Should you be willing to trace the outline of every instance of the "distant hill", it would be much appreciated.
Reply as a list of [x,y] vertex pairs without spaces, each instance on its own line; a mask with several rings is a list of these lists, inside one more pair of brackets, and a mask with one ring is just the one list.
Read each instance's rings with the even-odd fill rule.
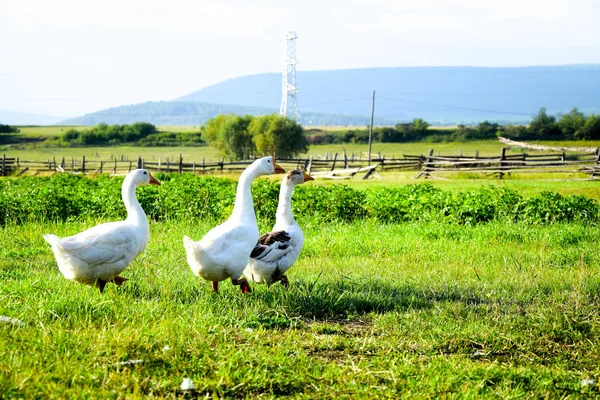
[[65,119],[66,117],[53,116],[24,113],[5,111],[0,111],[0,124],[11,125],[51,125],[59,122]]
[[[500,122],[529,122],[532,116],[543,106],[552,114],[568,112],[574,106],[587,113],[600,113],[600,65],[552,66],[499,68],[469,67],[414,67],[380,68],[316,71],[301,71],[297,73],[298,101],[301,116],[308,112],[369,116],[372,90],[376,90],[375,115],[382,119],[397,122],[410,120],[419,117],[434,123],[468,123],[489,120]],[[199,101],[226,104],[239,104],[277,109],[281,100],[281,76],[275,72],[234,78],[202,89],[180,98],[175,101]]]
[[[116,124],[126,124],[143,121],[157,125],[201,125],[218,114],[261,115],[279,113],[279,108],[216,104],[203,102],[185,101],[162,101],[160,102],[147,102],[111,108],[62,121],[60,125],[95,125],[99,123]],[[340,115],[333,115],[307,112],[302,115],[302,123],[308,125],[341,125],[366,126],[369,122],[369,117],[364,116]],[[392,123],[379,118],[378,124]]]
[[[600,65],[579,65],[497,68],[475,67],[416,67],[376,68],[318,71],[301,71],[297,73],[298,95],[301,123],[306,126],[325,125],[367,126],[370,118],[372,90],[376,89],[375,120],[376,125],[388,125],[420,118],[434,124],[471,124],[486,120],[502,123],[528,123],[542,106],[551,114],[566,113],[575,106],[585,113],[600,113]],[[275,73],[265,73],[227,80],[171,101],[148,102],[111,108],[61,122],[62,124],[93,125],[103,122],[110,124],[122,124],[142,121],[160,125],[200,125],[220,113],[261,115],[278,112],[281,99],[281,76]]]

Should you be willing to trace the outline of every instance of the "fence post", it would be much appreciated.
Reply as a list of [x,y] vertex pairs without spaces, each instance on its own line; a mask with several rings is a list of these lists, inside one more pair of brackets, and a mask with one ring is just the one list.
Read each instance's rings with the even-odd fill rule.
[[180,153],[179,166],[179,173],[181,174],[183,171],[183,159],[181,154]]
[[[500,165],[500,169],[501,171],[505,169],[505,164],[504,162],[506,158],[505,154],[506,150],[506,147],[503,147],[501,152]],[[503,179],[504,173],[505,172],[499,172],[499,176],[498,174],[499,179]]]
[[346,151],[347,150],[343,149],[344,165],[344,169],[347,169],[348,167],[348,161]]
[[138,169],[142,169],[143,167],[143,161],[141,156],[139,156],[138,159],[137,163],[137,167]]
[[85,156],[82,156],[82,173],[85,174]]
[[425,161],[423,167],[419,172],[414,178],[416,179],[422,176],[425,178],[429,178],[429,169],[431,158],[433,155],[434,151],[435,150],[431,149],[428,156]]
[[600,147],[596,149],[596,161],[594,167],[593,167],[590,175],[590,179],[596,178],[595,177],[600,165]]
[[338,153],[336,152],[334,157],[333,162],[331,169],[332,172],[335,168],[336,163],[337,159],[337,157]]
[[6,156],[4,153],[2,157],[1,170],[1,176],[6,176]]

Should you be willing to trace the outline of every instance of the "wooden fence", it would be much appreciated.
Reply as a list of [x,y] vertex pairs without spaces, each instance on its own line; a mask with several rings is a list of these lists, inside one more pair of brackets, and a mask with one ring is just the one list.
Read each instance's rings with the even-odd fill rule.
[[[418,172],[414,178],[435,178],[448,173],[466,172],[493,175],[500,178],[512,173],[583,173],[595,178],[600,176],[600,149],[590,152],[539,154],[532,155],[525,153],[507,155],[504,147],[498,157],[479,157],[477,153],[473,156],[449,156],[435,155],[432,149],[428,155],[405,155],[401,158],[388,158],[379,154],[369,160],[361,155],[348,157],[346,153],[304,158],[276,159],[286,169],[303,169],[316,177],[335,179],[346,179],[364,171],[364,177],[379,177],[376,171],[405,170]],[[178,160],[169,159],[148,161],[139,156],[135,161],[123,158],[108,160],[89,160],[84,157],[76,158],[47,159],[46,161],[32,161],[8,157],[2,154],[0,176],[20,175],[26,172],[37,174],[43,172],[64,172],[96,175],[101,173],[124,174],[136,168],[144,168],[154,172],[181,173],[193,173],[197,174],[242,171],[254,160],[227,162],[223,160],[206,160],[187,162],[180,156]]]
[[477,173],[488,175],[493,175],[501,179],[507,174],[516,173],[578,173],[589,174],[591,179],[600,176],[600,148],[593,152],[579,153],[568,153],[564,152],[551,154],[540,154],[532,155],[524,153],[512,155],[506,155],[506,148],[503,148],[500,157],[474,157],[434,156],[432,149],[423,162],[423,166],[414,178],[435,178],[442,174],[462,172]]

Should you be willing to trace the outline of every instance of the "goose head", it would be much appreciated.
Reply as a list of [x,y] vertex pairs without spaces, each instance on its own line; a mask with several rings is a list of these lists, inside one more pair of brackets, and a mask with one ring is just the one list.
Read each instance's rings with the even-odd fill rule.
[[162,185],[148,170],[142,169],[137,169],[132,171],[126,176],[126,180],[130,181],[133,185],[137,186],[150,184],[155,185]]
[[303,171],[299,170],[291,170],[286,173],[286,174],[284,178],[284,182],[295,185],[303,183],[314,179],[313,177]]
[[275,173],[283,173],[286,171],[277,164],[273,156],[266,157],[260,158],[253,162],[252,166],[255,171],[260,175],[267,175]]

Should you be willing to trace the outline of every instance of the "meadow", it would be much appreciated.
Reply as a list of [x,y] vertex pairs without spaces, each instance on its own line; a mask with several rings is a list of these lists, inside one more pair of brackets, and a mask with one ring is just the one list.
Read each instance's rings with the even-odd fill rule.
[[[96,221],[3,226],[0,265],[0,314],[24,321],[22,326],[0,325],[0,388],[5,398],[115,398],[176,397],[185,395],[232,398],[289,396],[299,398],[449,397],[454,398],[543,398],[599,396],[598,387],[589,383],[600,375],[599,285],[597,241],[599,227],[574,224],[527,226],[500,222],[473,226],[434,223],[382,224],[376,223],[326,224],[307,218],[302,220],[307,239],[303,255],[290,272],[291,287],[253,285],[254,292],[243,296],[237,288],[225,283],[219,296],[211,292],[209,284],[194,276],[186,264],[181,239],[185,233],[197,239],[213,225],[207,221],[152,223],[150,245],[125,273],[130,280],[122,287],[109,286],[103,296],[97,290],[65,280],[58,272],[51,252],[40,233],[73,234]],[[183,393],[179,387],[184,378],[193,379],[195,391]]]
[[[295,213],[307,237],[302,256],[288,274],[291,287],[255,285],[248,296],[226,282],[221,293],[213,294],[208,283],[194,276],[187,265],[182,243],[184,233],[196,240],[229,214],[235,184],[232,180],[161,174],[163,186],[138,188],[138,195],[151,220],[149,246],[123,274],[131,279],[121,287],[109,286],[103,295],[97,290],[63,279],[42,233],[69,236],[103,221],[118,219],[123,213],[119,195],[120,178],[88,179],[60,174],[51,178],[29,177],[4,182],[0,202],[5,218],[0,224],[0,313],[23,323],[0,323],[0,392],[5,398],[166,398],[183,397],[406,398],[551,398],[600,396],[596,381],[600,375],[599,256],[597,249],[599,202],[579,196],[562,196],[548,192],[528,197],[506,189],[475,188],[464,191],[443,191],[431,185],[366,188],[308,183],[297,188],[294,198]],[[262,179],[252,186],[261,232],[272,226],[277,183]],[[196,389],[184,392],[179,388],[184,378],[192,379]]]
[[[297,188],[292,205],[306,236],[304,251],[289,273],[291,287],[252,285],[253,293],[245,295],[227,282],[218,295],[188,269],[182,242],[183,234],[198,239],[230,213],[235,185],[232,179],[158,174],[164,186],[138,188],[138,196],[150,219],[151,240],[147,248],[122,275],[131,279],[121,287],[107,286],[106,293],[63,279],[42,233],[68,236],[101,222],[124,217],[119,188],[122,177],[103,176],[91,180],[67,174],[48,176],[0,179],[0,314],[22,322],[0,321],[0,398],[184,398],[207,397],[230,398],[441,398],[575,398],[600,396],[597,380],[600,376],[599,253],[600,192],[597,181],[552,175],[514,176],[501,180],[458,175],[449,180],[420,181],[410,172],[383,172],[383,180],[315,181]],[[8,156],[44,160],[51,157],[124,158],[218,159],[211,147],[164,147],[32,148],[20,149],[0,147]],[[373,144],[373,152],[393,156],[428,153],[431,148],[442,154],[498,155],[502,146],[496,141],[461,143]],[[252,185],[261,233],[271,228],[277,199],[277,176]],[[362,144],[312,146],[309,154],[358,153],[366,151]],[[194,390],[182,391],[180,386],[185,377],[194,381]],[[597,146],[596,142],[557,143],[563,146]]]

